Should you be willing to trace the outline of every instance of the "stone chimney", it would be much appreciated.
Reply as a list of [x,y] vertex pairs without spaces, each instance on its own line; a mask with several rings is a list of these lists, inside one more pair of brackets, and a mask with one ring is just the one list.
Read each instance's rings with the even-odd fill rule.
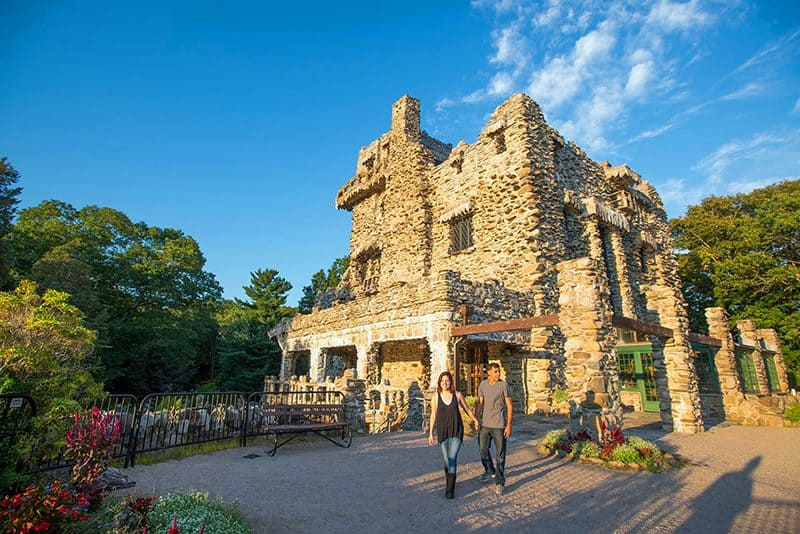
[[396,102],[392,105],[392,118],[391,131],[394,133],[402,134],[415,139],[420,137],[420,101],[408,95],[404,95]]

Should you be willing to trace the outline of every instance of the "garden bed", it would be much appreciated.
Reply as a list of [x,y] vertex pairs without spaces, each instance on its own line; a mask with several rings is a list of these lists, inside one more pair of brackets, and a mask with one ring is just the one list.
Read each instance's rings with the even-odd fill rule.
[[558,457],[571,461],[585,463],[611,469],[649,472],[656,473],[683,467],[689,464],[685,459],[661,450],[656,444],[636,436],[624,437],[619,429],[606,433],[600,440],[596,440],[584,430],[572,435],[566,428],[549,432],[538,445],[539,452],[545,455]]

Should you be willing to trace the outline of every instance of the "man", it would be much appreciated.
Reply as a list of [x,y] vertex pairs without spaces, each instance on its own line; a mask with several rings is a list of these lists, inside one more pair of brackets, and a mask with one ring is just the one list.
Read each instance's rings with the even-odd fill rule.
[[[488,365],[487,378],[481,382],[478,389],[477,416],[481,422],[479,436],[479,443],[481,459],[485,472],[479,479],[482,484],[494,479],[496,495],[502,495],[504,491],[505,480],[504,475],[507,438],[511,436],[512,428],[513,408],[510,388],[506,381],[500,380],[500,364],[492,362]],[[489,450],[491,441],[494,441],[496,450],[496,462],[493,463]]]

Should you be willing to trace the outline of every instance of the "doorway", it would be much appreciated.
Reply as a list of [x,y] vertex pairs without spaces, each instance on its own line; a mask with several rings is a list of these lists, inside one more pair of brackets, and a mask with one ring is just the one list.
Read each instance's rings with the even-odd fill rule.
[[643,411],[650,412],[660,412],[660,407],[651,344],[635,345],[618,346],[616,350],[620,382],[620,389],[624,391],[638,392],[641,396],[642,406]]
[[459,362],[458,379],[459,390],[466,396],[477,396],[480,383],[486,376],[486,371],[488,364],[488,348],[486,343],[475,343],[467,346],[465,358]]

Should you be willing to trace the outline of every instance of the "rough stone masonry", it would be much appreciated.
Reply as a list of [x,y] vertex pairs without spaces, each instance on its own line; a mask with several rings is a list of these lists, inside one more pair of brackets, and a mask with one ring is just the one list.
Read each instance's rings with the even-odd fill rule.
[[430,391],[441,371],[450,370],[464,394],[473,396],[488,362],[497,361],[514,392],[514,409],[524,413],[565,413],[577,418],[601,414],[619,421],[624,407],[659,411],[665,427],[681,432],[702,432],[704,416],[756,424],[780,424],[789,395],[782,355],[774,333],[743,323],[735,341],[721,309],[709,310],[710,333],[691,334],[663,203],[655,189],[628,166],[594,161],[545,122],[540,106],[524,94],[515,94],[499,106],[474,143],[445,144],[420,129],[420,101],[405,95],[392,106],[391,129],[360,150],[355,173],[336,194],[336,208],[352,211],[349,266],[337,290],[319,295],[313,312],[284,322],[272,332],[283,352],[281,379],[288,383],[302,366],[314,382],[343,376],[347,368],[369,388],[387,387]]

